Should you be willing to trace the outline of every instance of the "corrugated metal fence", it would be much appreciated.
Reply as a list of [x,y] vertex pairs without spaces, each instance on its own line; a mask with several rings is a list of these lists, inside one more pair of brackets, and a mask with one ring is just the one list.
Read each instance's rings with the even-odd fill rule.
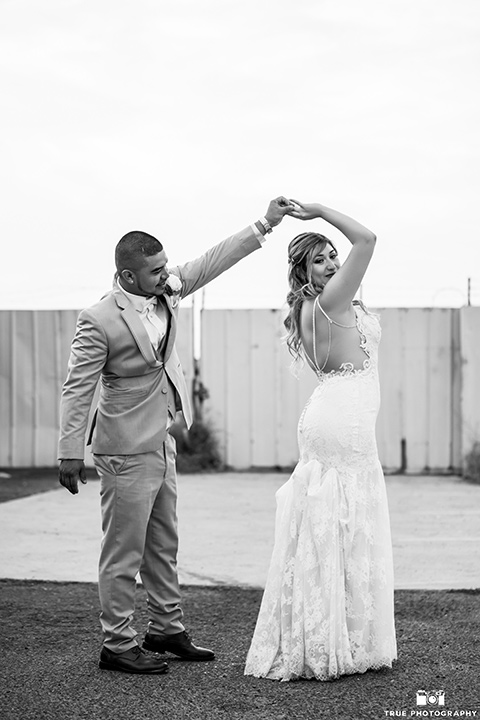
[[[377,428],[380,457],[387,470],[447,472],[461,467],[462,457],[480,437],[480,307],[456,309],[380,309],[383,333],[380,355],[382,406]],[[283,333],[282,314],[279,310],[205,310],[201,319],[201,378],[210,395],[204,404],[205,416],[213,425],[225,462],[234,468],[292,466],[297,460],[296,426],[303,407],[316,383],[315,375],[306,367],[298,379],[290,372],[290,357],[281,339]],[[0,467],[51,466],[56,464],[59,401],[78,311],[0,311]],[[181,313],[177,345],[188,381],[193,379],[193,312],[185,307]]]
[[[47,467],[56,465],[59,421],[59,405],[62,385],[65,379],[71,342],[74,335],[78,310],[5,311],[0,312],[0,467]],[[188,382],[193,379],[193,320],[191,308],[181,309],[177,346]],[[91,465],[91,459],[87,453],[87,463]]]
[[[455,309],[380,309],[383,334],[379,360],[381,377],[382,405],[377,427],[379,451],[384,468],[391,471],[424,472],[433,471],[448,472],[461,467],[462,458],[475,439],[480,439],[480,389],[477,372],[480,362],[480,308]],[[294,465],[298,457],[296,427],[302,409],[317,382],[314,374],[306,367],[298,380],[289,371],[290,357],[281,339],[283,333],[282,312],[275,310],[207,310],[202,316],[202,380],[211,395],[205,405],[206,415],[216,431],[224,460],[234,468]]]

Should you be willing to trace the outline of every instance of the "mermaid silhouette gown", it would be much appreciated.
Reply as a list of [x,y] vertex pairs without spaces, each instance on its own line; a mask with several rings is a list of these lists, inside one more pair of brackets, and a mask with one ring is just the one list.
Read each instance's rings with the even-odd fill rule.
[[[359,342],[366,356],[361,369],[354,369],[351,363],[344,363],[339,370],[325,373],[316,361],[309,361],[320,380],[304,409],[298,424],[300,459],[291,477],[276,493],[277,504],[274,547],[265,590],[245,668],[245,674],[284,681],[300,678],[331,680],[343,675],[391,666],[397,655],[393,608],[393,563],[385,482],[376,447],[375,424],[380,402],[377,356],[381,332],[378,319],[360,303],[354,303]],[[330,338],[332,322],[316,299],[318,306],[327,318]]]

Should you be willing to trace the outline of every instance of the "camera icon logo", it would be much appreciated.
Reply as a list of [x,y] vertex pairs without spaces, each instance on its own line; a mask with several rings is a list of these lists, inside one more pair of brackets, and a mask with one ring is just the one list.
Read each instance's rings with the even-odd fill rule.
[[418,690],[416,694],[416,706],[445,706],[445,692],[442,690],[428,691],[422,690]]

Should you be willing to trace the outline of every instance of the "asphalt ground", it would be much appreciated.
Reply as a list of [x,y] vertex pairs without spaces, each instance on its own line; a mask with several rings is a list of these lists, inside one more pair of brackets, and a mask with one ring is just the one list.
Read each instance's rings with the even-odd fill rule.
[[[180,583],[185,585],[263,587],[273,542],[275,505],[275,492],[288,477],[286,473],[218,473],[180,476],[178,506],[180,543],[179,556]],[[480,486],[452,476],[387,476],[386,482],[391,520],[395,570],[395,587],[399,589],[464,589],[480,588]],[[92,474],[89,481],[75,497],[61,487],[0,503],[1,546],[0,551],[0,578],[63,581],[96,582],[100,538],[99,482]]]
[[[255,720],[380,720],[390,717],[443,717],[428,712],[448,710],[451,717],[480,717],[479,669],[480,643],[479,591],[445,591],[399,590],[395,592],[395,612],[399,657],[392,669],[342,677],[334,682],[295,681],[283,683],[243,676],[245,659],[258,611],[262,590],[253,588],[183,586],[182,603],[193,639],[216,651],[216,660],[208,663],[184,663],[167,654],[169,669],[168,675],[146,676],[104,671],[97,668],[102,635],[99,630],[97,586],[93,583],[59,583],[36,581],[0,580],[0,612],[2,619],[2,652],[0,656],[0,717],[4,720]],[[135,626],[142,635],[147,623],[145,590],[137,588]],[[418,691],[440,693],[445,705],[417,706]]]
[[[180,573],[186,622],[196,641],[214,648],[218,659],[211,663],[183,663],[168,655],[170,670],[167,676],[147,677],[98,670],[101,635],[99,626],[96,569],[100,539],[99,482],[92,477],[76,497],[56,485],[55,471],[45,471],[32,478],[27,471],[9,479],[0,474],[1,572],[0,589],[0,615],[2,619],[2,651],[0,663],[0,720],[116,720],[123,717],[132,720],[338,720],[375,720],[387,717],[480,717],[480,590],[466,588],[480,588],[479,555],[480,518],[479,509],[480,487],[452,477],[390,477],[386,479],[392,525],[396,577],[395,612],[399,658],[391,670],[348,676],[331,683],[298,682],[280,683],[243,676],[243,669],[259,606],[273,539],[274,492],[289,476],[282,474],[250,474],[187,475],[179,477]],[[142,635],[147,623],[144,589],[138,586],[135,626]],[[419,693],[443,698],[445,705],[418,706]]]

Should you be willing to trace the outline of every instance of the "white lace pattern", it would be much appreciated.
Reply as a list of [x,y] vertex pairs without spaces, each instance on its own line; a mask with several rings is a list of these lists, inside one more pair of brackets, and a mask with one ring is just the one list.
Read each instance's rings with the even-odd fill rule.
[[377,354],[381,331],[377,317],[356,306],[356,314],[361,346],[367,354],[362,368],[356,369],[348,362],[337,371],[319,374],[319,383],[306,405],[298,425],[300,460],[289,480],[278,490],[274,548],[263,598],[244,674],[286,681],[301,678],[331,680],[343,675],[391,666],[397,655],[393,611],[393,568],[388,510],[384,479],[376,448],[375,425],[380,399],[377,368]]

